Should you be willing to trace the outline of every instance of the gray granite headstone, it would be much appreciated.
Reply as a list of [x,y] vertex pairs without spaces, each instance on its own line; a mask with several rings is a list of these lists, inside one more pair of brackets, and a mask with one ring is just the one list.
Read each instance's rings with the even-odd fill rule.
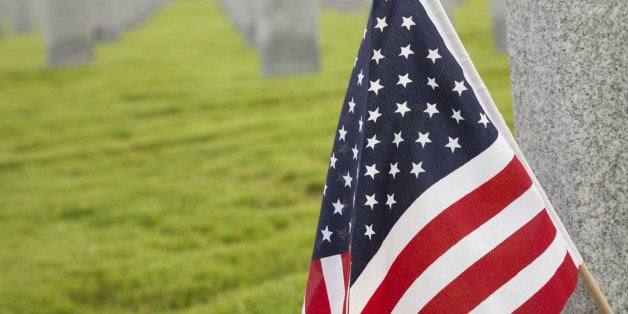
[[255,46],[256,42],[256,11],[254,8],[255,4],[255,0],[220,0],[221,7],[230,20],[238,31],[244,38],[247,46]]
[[43,2],[43,14],[44,38],[46,53],[46,60],[49,67],[66,67],[83,65],[91,63],[93,59],[93,53],[90,35],[89,12],[87,4],[84,0],[48,0]]
[[5,23],[8,19],[9,15],[8,16],[8,11],[9,9],[6,0],[0,0],[0,41],[1,41],[4,35],[5,28]]
[[24,34],[29,33],[33,31],[35,22],[34,19],[34,12],[31,0],[11,0],[10,5],[11,6],[10,11],[12,23],[12,32],[15,34]]
[[[592,273],[616,313],[628,313],[628,128],[628,19],[628,6],[624,0],[591,1],[585,0],[574,0],[567,5],[560,1],[508,0],[508,33],[516,132],[519,144]],[[565,313],[597,313],[596,307],[580,281],[577,289],[565,308]]]
[[336,9],[342,12],[348,12],[346,13],[355,12],[359,12],[364,10],[372,1],[358,0],[320,0],[320,4],[322,8]]
[[114,19],[112,22],[116,30],[118,30],[118,34],[121,35],[122,31],[127,27],[127,19],[129,2],[126,0],[110,0],[112,3],[112,7],[114,11],[113,15]]
[[316,2],[311,0],[259,0],[258,7],[257,32],[263,76],[271,76],[284,75],[313,72],[319,70],[319,46]]
[[493,25],[493,37],[494,47],[495,51],[500,52],[506,52],[508,48],[507,38],[506,17],[506,0],[491,0],[491,9]]
[[110,0],[90,0],[90,14],[92,38],[97,41],[110,42],[114,42],[118,40],[119,29],[117,23],[116,8],[117,2]]
[[441,4],[445,10],[447,14],[449,19],[453,22],[455,21],[455,10],[457,6],[461,5],[464,1],[465,0],[440,0]]

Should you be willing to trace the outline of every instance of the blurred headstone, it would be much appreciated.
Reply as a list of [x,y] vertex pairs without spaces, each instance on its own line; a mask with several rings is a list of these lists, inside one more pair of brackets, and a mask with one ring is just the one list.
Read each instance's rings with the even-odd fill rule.
[[507,39],[506,16],[506,0],[491,0],[491,3],[493,27],[494,49],[498,52],[507,52],[508,46]]
[[8,18],[8,8],[7,1],[5,0],[0,0],[0,41],[1,41],[4,35],[5,28],[5,22]]
[[10,12],[12,23],[12,32],[15,34],[24,34],[32,32],[34,28],[34,16],[35,16],[31,0],[11,0],[10,5]]
[[47,65],[51,67],[65,67],[78,66],[88,64],[93,61],[93,53],[90,35],[89,10],[87,2],[83,0],[47,0],[43,2],[43,15],[44,37]]
[[94,40],[106,42],[114,42],[118,40],[118,34],[119,30],[116,22],[118,18],[116,8],[117,2],[110,0],[90,0],[90,7],[91,27],[92,37]]
[[257,35],[261,58],[262,72],[263,76],[274,76],[313,72],[319,70],[319,47],[316,2],[311,0],[259,0],[257,10],[258,16],[257,21]]
[[113,16],[114,18],[112,22],[114,26],[118,31],[119,36],[126,27],[126,17],[128,9],[128,5],[129,5],[127,0],[110,0],[112,3],[112,7],[114,11]]
[[462,4],[464,0],[440,0],[441,4],[445,10],[449,19],[453,22],[455,21],[455,11],[456,7]]
[[247,46],[256,46],[256,33],[255,29],[256,19],[256,13],[254,8],[255,4],[255,0],[221,0],[219,1],[224,12],[238,31],[244,38]]
[[321,7],[328,9],[335,9],[340,11],[349,13],[354,12],[359,12],[364,10],[372,1],[358,0],[320,0]]
[[[575,0],[568,5],[558,1],[508,0],[508,35],[515,123],[518,142],[575,243],[609,303],[616,313],[628,313],[628,264],[626,258],[628,251],[627,230],[628,174],[628,92],[628,63],[626,43],[628,36],[626,21],[627,6],[624,0],[591,1]],[[581,281],[567,304],[563,313],[597,313],[596,307]]]

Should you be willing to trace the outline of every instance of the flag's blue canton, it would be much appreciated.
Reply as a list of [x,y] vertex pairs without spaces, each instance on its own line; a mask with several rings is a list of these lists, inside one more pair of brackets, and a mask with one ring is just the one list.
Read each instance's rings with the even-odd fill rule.
[[476,156],[496,140],[497,131],[489,121],[457,62],[447,49],[444,42],[418,0],[375,0],[343,104],[328,172],[313,255],[313,259],[348,252],[350,244],[352,253],[351,282],[355,280],[378,249],[390,229],[416,198],[432,185]]

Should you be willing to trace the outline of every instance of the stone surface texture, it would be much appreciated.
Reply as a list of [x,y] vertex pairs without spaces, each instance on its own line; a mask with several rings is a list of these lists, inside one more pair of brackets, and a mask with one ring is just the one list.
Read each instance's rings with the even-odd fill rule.
[[257,6],[257,41],[260,51],[262,71],[264,77],[314,72],[319,69],[319,46],[316,2],[311,0],[258,0]]
[[47,65],[51,67],[65,67],[78,66],[88,64],[93,61],[93,53],[90,35],[90,28],[88,4],[83,0],[48,0],[43,2],[43,13],[44,39]]
[[[625,0],[591,1],[580,0],[568,1],[507,0],[508,36],[516,130],[517,138],[523,152],[540,181],[592,273],[616,313],[628,313],[628,261],[626,257],[628,233],[627,197],[628,179],[628,134],[627,130],[628,96],[626,89],[628,85],[628,18],[628,6]],[[565,308],[564,313],[597,313],[596,307],[580,280],[577,289]]]

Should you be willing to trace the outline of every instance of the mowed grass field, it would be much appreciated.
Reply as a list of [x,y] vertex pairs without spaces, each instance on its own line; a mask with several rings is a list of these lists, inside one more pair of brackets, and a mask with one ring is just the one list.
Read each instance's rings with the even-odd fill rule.
[[[257,51],[245,47],[214,1],[184,0],[173,1],[144,25],[125,34],[119,43],[96,47],[97,62],[90,67],[54,71],[45,69],[40,34],[5,38],[0,43],[0,313],[297,313],[301,306],[330,149],[350,72],[366,20],[366,14],[347,15],[329,11],[320,14],[322,70],[319,74],[270,79],[260,79]],[[470,0],[457,13],[457,28],[475,63],[508,122],[512,125],[507,57],[493,53],[487,1]]]

